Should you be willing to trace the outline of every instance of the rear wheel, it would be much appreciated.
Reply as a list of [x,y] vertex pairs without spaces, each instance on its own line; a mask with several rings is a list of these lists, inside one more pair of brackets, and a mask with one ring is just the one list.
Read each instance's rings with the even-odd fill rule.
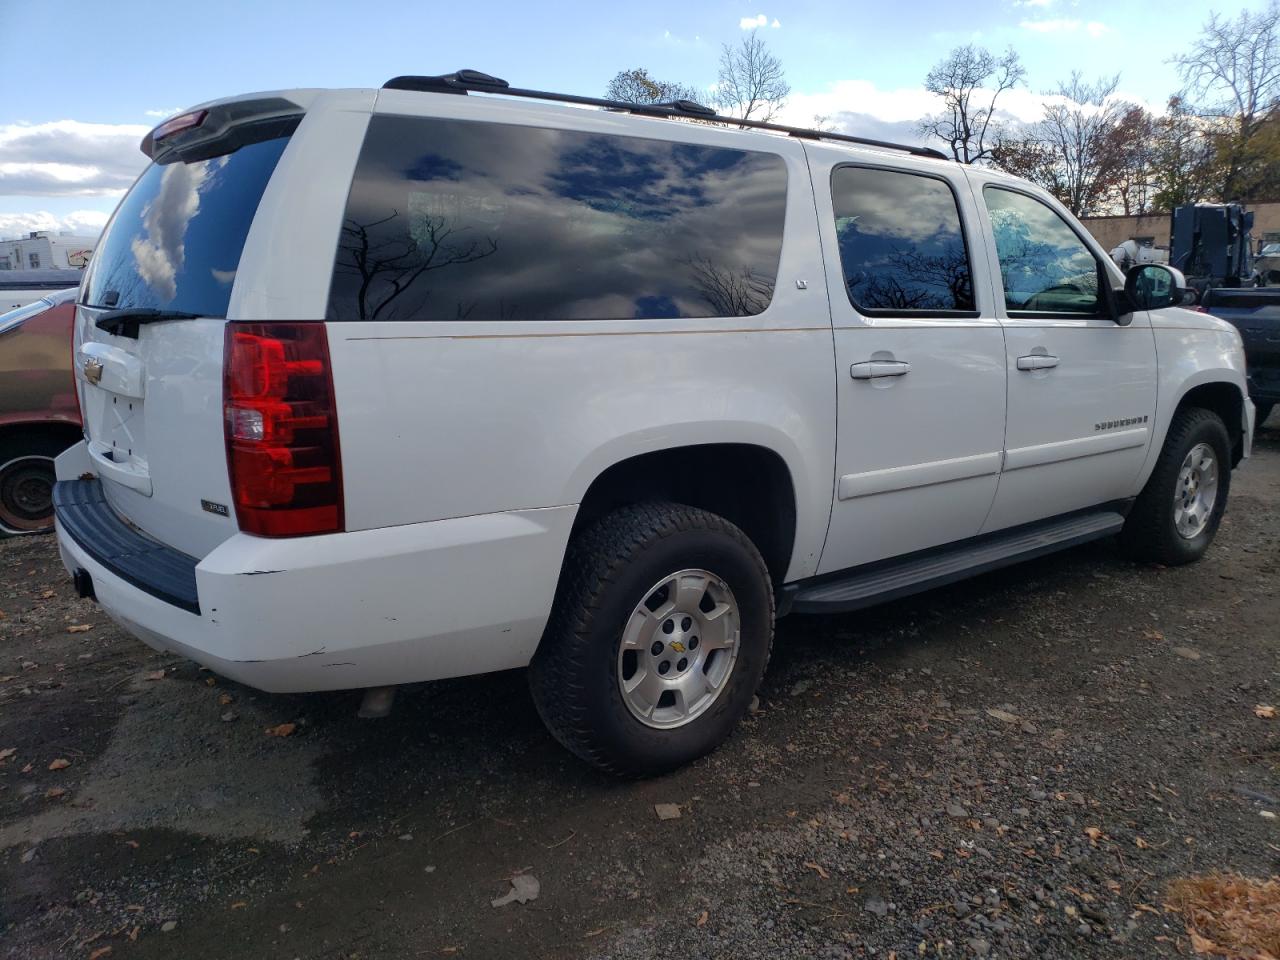
[[0,442],[0,535],[11,535],[44,531],[53,528],[52,488],[55,481],[54,458],[66,448],[67,442],[46,436],[28,436]]
[[1226,505],[1231,480],[1230,437],[1220,417],[1211,411],[1199,408],[1187,408],[1176,413],[1159,458],[1149,480],[1137,499],[1121,533],[1121,543],[1129,554],[1137,559],[1176,565],[1192,562],[1203,556],[1214,538]]
[[757,549],[741,530],[720,516],[678,504],[655,503],[630,506],[609,514],[581,532],[570,545],[551,621],[530,669],[530,686],[540,715],[555,737],[573,753],[607,772],[632,776],[650,775],[673,769],[716,748],[746,711],[767,665],[773,634],[774,601],[768,570]]

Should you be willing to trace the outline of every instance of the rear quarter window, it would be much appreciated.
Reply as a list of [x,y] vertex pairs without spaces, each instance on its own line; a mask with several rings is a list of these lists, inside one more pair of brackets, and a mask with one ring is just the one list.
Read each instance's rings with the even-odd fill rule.
[[262,196],[289,138],[285,136],[248,144],[230,153],[206,159],[153,164],[143,173],[117,209],[92,259],[84,300],[87,305],[110,308],[163,308],[211,317],[225,317],[245,240]]
[[786,195],[786,163],[775,154],[619,136],[454,120],[377,116],[372,119],[353,182],[335,263],[327,319],[341,321],[390,320],[450,321],[644,319],[754,315],[771,302],[782,245]]

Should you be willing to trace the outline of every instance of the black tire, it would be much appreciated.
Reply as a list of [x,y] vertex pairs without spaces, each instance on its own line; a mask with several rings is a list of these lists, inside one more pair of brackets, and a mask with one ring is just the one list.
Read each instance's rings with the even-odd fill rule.
[[1256,404],[1255,419],[1255,429],[1262,427],[1268,419],[1273,411],[1275,405],[1274,402],[1262,402]]
[[48,531],[53,528],[53,518],[51,494],[54,480],[53,459],[68,447],[67,440],[47,435],[25,434],[0,441],[0,537]]
[[[1177,412],[1171,424],[1158,460],[1148,481],[1132,508],[1120,535],[1121,544],[1126,553],[1134,559],[1172,566],[1186,564],[1200,559],[1213,541],[1227,503],[1231,477],[1231,442],[1226,426],[1216,413],[1202,408],[1188,407]],[[1193,538],[1186,538],[1179,534],[1174,521],[1175,496],[1184,459],[1199,442],[1211,446],[1217,458],[1217,494],[1208,521],[1201,532]]]
[[[621,776],[649,776],[672,770],[713,750],[726,738],[748,708],[764,673],[771,650],[775,610],[771,580],[763,558],[748,537],[732,523],[707,511],[673,503],[647,503],[624,507],[601,518],[575,536],[569,546],[550,622],[528,673],[537,711],[556,739],[577,756],[604,771]],[[644,724],[629,711],[620,688],[618,658],[624,625],[655,582],[678,571],[692,568],[707,571],[727,584],[737,604],[740,628],[737,659],[712,704],[683,726],[658,730]]]

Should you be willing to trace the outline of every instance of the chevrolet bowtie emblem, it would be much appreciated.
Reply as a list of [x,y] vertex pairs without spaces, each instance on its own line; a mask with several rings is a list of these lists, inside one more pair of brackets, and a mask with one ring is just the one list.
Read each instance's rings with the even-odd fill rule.
[[683,644],[678,641],[673,641],[670,645],[671,649],[678,653],[684,653],[686,649]]
[[85,378],[91,384],[98,384],[101,380],[104,369],[103,363],[95,358],[90,357],[85,359],[83,366],[83,370]]

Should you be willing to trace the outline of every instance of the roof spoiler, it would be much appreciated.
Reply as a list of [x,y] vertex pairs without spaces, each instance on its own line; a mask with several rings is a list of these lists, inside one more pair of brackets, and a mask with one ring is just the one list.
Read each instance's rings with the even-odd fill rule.
[[168,119],[146,134],[140,146],[141,151],[155,162],[163,164],[180,158],[189,162],[231,152],[239,147],[291,133],[305,112],[303,107],[282,97],[268,97],[257,99],[233,100],[184,113]]

